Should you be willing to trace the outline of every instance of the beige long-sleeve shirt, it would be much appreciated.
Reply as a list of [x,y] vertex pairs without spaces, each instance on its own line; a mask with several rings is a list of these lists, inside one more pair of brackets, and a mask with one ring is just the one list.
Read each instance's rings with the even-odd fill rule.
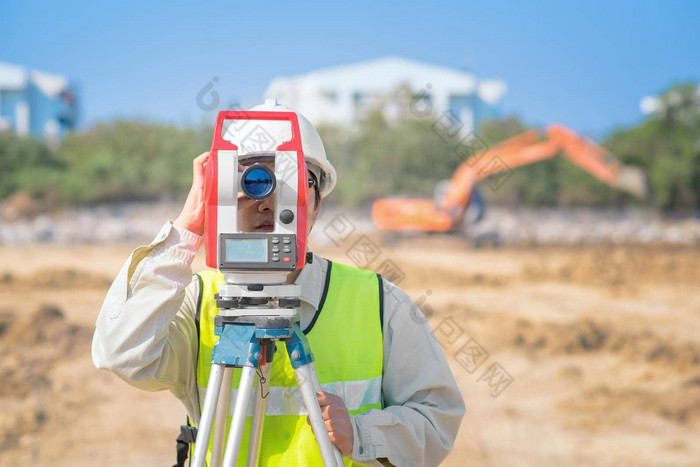
[[[195,371],[195,362],[198,345],[195,318],[199,288],[198,281],[192,279],[191,264],[203,238],[168,222],[150,244],[136,249],[126,261],[108,292],[97,320],[92,346],[93,362],[97,368],[109,369],[134,386],[148,391],[169,390],[181,401],[192,421],[199,422],[199,399]],[[452,448],[465,408],[463,400],[440,346],[417,306],[400,288],[384,280],[383,365],[382,392],[385,408],[351,416],[353,428],[353,460],[378,465],[377,459],[386,459],[396,466],[438,465]],[[320,303],[328,262],[315,255],[313,262],[304,266],[295,283],[301,285],[300,325],[305,329]]]

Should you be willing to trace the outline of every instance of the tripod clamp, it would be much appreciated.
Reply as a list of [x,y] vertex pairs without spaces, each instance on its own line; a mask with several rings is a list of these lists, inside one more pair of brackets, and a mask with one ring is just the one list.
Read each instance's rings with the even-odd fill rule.
[[274,345],[274,341],[281,340],[285,342],[291,365],[294,369],[313,361],[313,355],[307,340],[298,324],[298,317],[240,316],[225,316],[217,315],[215,319],[215,334],[220,337],[212,352],[212,364],[238,367],[249,366],[257,367],[262,364],[263,354],[263,347],[259,341],[269,341],[268,344]]

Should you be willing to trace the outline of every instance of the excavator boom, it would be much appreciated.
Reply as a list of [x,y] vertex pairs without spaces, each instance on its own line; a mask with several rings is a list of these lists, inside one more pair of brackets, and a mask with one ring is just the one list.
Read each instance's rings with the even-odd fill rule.
[[547,128],[546,138],[541,141],[542,135],[538,130],[531,130],[502,142],[465,160],[456,170],[444,195],[437,205],[427,200],[393,199],[380,199],[373,204],[372,213],[374,223],[379,229],[399,230],[447,231],[459,228],[475,186],[480,181],[505,170],[511,170],[556,156],[560,152],[571,161],[600,180],[614,187],[631,193],[640,198],[646,197],[646,178],[641,169],[623,166],[616,157],[592,141],[561,125],[552,125]]

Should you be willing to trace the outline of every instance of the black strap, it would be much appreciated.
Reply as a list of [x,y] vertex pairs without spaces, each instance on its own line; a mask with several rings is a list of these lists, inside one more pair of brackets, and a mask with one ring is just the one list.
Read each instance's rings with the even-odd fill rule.
[[[180,433],[176,440],[176,455],[177,463],[172,467],[185,467],[185,461],[187,460],[191,444],[196,441],[197,431],[195,427],[191,426],[189,417],[187,417],[187,425],[181,425],[180,429]],[[195,315],[195,324],[197,335],[197,353],[195,359],[195,376],[197,371],[200,334],[200,320],[203,290],[203,281],[199,273],[194,275],[198,281],[199,287],[197,305]]]
[[200,330],[199,328],[201,311],[203,292],[203,282],[202,277],[198,274],[194,274],[194,275],[198,281],[199,288],[198,295],[196,311],[195,316],[195,321],[198,339],[199,344],[199,338]]
[[190,448],[190,444],[195,442],[197,434],[197,430],[195,427],[189,426],[189,418],[188,421],[188,425],[182,425],[180,428],[180,434],[177,438],[176,452],[177,454],[177,463],[172,467],[185,467],[185,462],[187,459]]
[[186,443],[190,444],[196,441],[197,432],[197,428],[189,425],[189,419],[188,421],[188,425],[182,425],[180,435],[177,439]]
[[331,277],[332,261],[326,259],[327,263],[327,268],[325,280],[324,287],[320,301],[318,307],[314,316],[308,326],[302,331],[306,336],[311,331],[319,317],[325,303],[328,292]]
[[384,313],[384,288],[383,279],[381,275],[377,274],[379,290],[379,312],[380,328],[382,332],[382,337],[383,335]]

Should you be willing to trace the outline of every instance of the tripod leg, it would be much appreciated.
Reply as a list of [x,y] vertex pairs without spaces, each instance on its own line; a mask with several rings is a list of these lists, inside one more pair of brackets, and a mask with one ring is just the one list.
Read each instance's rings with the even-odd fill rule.
[[224,372],[224,366],[219,364],[212,364],[210,375],[207,386],[207,390],[198,429],[194,452],[191,465],[195,467],[203,467],[206,457],[212,425],[215,410]]
[[233,367],[226,367],[224,371],[222,384],[218,399],[215,419],[214,424],[214,435],[212,445],[212,451],[210,463],[210,467],[220,467],[222,459],[225,436],[230,400],[230,396],[233,374]]
[[312,362],[308,364],[309,370],[309,375],[311,379],[311,381],[315,391],[320,392],[322,389],[316,372],[314,363]]
[[249,406],[252,390],[255,380],[256,372],[256,368],[252,366],[243,366],[231,423],[223,463],[223,467],[235,467],[240,449],[241,441]]
[[320,450],[325,466],[344,466],[340,451],[332,443],[325,425],[321,409],[316,396],[316,391],[322,390],[313,364],[313,356],[307,338],[296,323],[292,327],[292,335],[285,343],[292,367],[294,368],[296,377],[315,437]]
[[[295,373],[304,402],[306,407],[316,440],[320,450],[325,466],[342,466],[344,465],[340,451],[331,442],[315,392],[321,390],[315,370],[312,362],[295,368]],[[313,386],[318,385],[318,389]]]
[[254,467],[258,465],[259,459],[264,419],[266,411],[267,399],[267,392],[269,388],[269,380],[271,365],[271,361],[260,367],[262,374],[262,379],[266,383],[258,382],[251,426],[247,463],[248,467]]

